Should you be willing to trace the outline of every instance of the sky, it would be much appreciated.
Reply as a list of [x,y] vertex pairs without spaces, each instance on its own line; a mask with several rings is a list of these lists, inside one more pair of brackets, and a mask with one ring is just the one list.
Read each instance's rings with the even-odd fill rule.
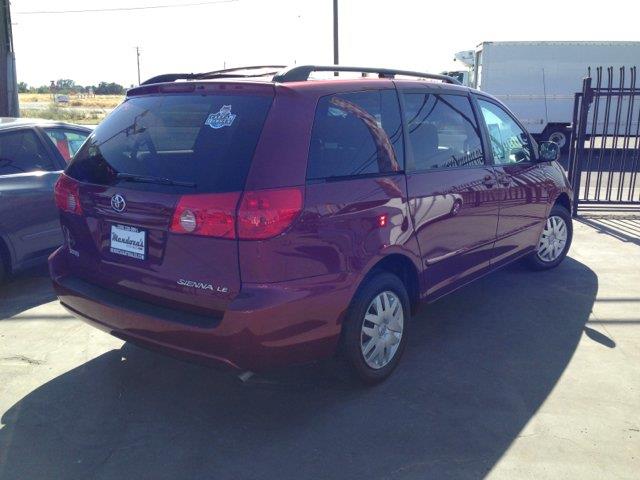
[[[18,79],[35,87],[60,78],[70,78],[83,85],[114,81],[127,87],[137,83],[136,46],[140,47],[140,64],[142,80],[161,73],[210,71],[226,67],[262,64],[330,64],[333,60],[332,27],[332,0],[223,0],[219,3],[187,6],[204,0],[11,0],[11,6]],[[640,1],[607,0],[605,10],[603,2],[543,0],[520,2],[465,0],[444,1],[412,0],[339,0],[340,64],[385,67],[437,72],[463,67],[452,59],[455,52],[472,49],[482,41],[521,40],[640,40],[637,24]],[[181,7],[85,13],[25,13],[39,11],[143,7],[181,4]]]

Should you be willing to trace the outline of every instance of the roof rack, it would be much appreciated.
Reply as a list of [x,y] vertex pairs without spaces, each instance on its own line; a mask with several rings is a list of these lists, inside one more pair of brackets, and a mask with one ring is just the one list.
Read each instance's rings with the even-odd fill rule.
[[334,65],[303,65],[288,68],[278,73],[273,77],[273,81],[281,83],[303,81],[307,81],[312,72],[348,72],[371,73],[378,74],[378,78],[388,78],[392,79],[399,75],[438,80],[457,85],[462,85],[457,79],[444,75],[384,68],[357,67]]
[[[158,75],[145,81],[140,85],[146,85],[164,82],[172,82],[178,80],[196,80],[222,78],[255,78],[273,75],[273,81],[281,83],[307,81],[312,72],[356,72],[364,74],[369,73],[377,74],[379,78],[386,78],[393,79],[397,75],[439,80],[451,84],[462,85],[457,79],[445,75],[393,69],[331,65],[305,65],[289,67],[282,65],[262,65],[258,66],[249,66],[232,68],[202,73],[173,73]],[[244,74],[238,72],[271,69],[272,71]]]
[[[203,79],[226,78],[250,78],[274,75],[287,66],[283,65],[261,65],[259,66],[248,66],[225,69],[202,73],[174,73],[158,75],[144,81],[141,85],[146,85],[164,82],[172,82],[178,80],[194,80]],[[276,69],[278,70],[264,72],[256,74],[246,74],[232,73],[235,72],[258,70],[263,69]]]

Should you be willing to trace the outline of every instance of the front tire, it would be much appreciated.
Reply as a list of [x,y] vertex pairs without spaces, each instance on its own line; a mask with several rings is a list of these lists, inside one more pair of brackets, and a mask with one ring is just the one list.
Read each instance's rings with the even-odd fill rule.
[[534,253],[528,259],[528,263],[531,268],[535,270],[545,270],[554,268],[560,264],[566,256],[572,241],[572,221],[571,216],[568,210],[560,205],[555,204],[551,210],[547,219]]
[[348,311],[343,328],[343,351],[353,373],[366,384],[376,384],[386,379],[397,366],[406,346],[408,321],[410,316],[410,306],[409,297],[403,282],[396,276],[387,272],[380,272],[373,276],[362,285],[354,297]]

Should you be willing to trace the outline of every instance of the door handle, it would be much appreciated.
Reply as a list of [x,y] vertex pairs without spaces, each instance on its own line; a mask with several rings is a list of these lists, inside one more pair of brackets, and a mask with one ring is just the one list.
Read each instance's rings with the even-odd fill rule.
[[490,188],[496,185],[497,181],[494,176],[488,175],[486,175],[483,180],[483,184],[487,187]]

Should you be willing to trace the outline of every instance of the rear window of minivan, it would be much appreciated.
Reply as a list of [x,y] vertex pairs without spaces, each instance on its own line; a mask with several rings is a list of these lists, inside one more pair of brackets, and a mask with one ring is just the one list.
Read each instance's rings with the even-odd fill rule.
[[129,98],[98,126],[65,172],[79,181],[102,185],[113,185],[125,181],[117,177],[118,173],[151,177],[156,177],[194,186],[171,186],[158,184],[127,182],[127,188],[180,193],[210,193],[239,191],[243,189],[253,155],[272,101],[272,95],[215,95],[165,94]]

